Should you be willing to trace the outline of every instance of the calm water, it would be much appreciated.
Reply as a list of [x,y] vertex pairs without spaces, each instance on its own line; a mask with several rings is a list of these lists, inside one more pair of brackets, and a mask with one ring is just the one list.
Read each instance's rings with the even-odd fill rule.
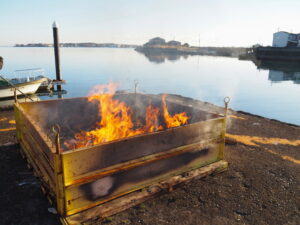
[[[146,56],[131,49],[89,48],[61,48],[61,62],[62,76],[68,83],[63,87],[68,93],[63,97],[71,97],[86,96],[91,88],[96,84],[102,84],[111,81],[120,83],[120,89],[134,90],[134,80],[139,80],[138,90],[147,93],[174,93],[213,103],[219,105],[223,105],[223,99],[226,95],[231,97],[230,107],[236,110],[240,110],[283,121],[300,125],[300,65],[294,65],[260,64],[258,68],[252,61],[240,61],[235,58],[200,56],[181,57],[167,56]],[[7,77],[13,77],[13,70],[39,67],[44,68],[48,77],[55,78],[53,48],[24,48],[0,47],[0,54],[5,60],[5,64],[1,73]]]

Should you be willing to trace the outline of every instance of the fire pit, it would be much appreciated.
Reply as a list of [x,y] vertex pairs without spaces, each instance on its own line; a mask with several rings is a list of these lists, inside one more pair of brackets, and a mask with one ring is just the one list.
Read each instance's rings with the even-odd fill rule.
[[[123,210],[131,206],[138,204],[163,190],[171,190],[174,185],[187,181],[195,177],[222,170],[227,167],[227,163],[223,160],[224,138],[226,123],[226,116],[208,112],[172,100],[168,100],[168,96],[161,95],[127,94],[110,95],[110,99],[128,108],[124,111],[116,111],[112,118],[120,125],[121,136],[106,136],[110,129],[117,129],[115,125],[111,126],[107,119],[112,115],[102,112],[106,106],[104,102],[93,98],[77,98],[35,102],[19,103],[15,104],[15,111],[17,130],[17,136],[24,154],[37,175],[41,178],[43,189],[54,203],[65,224],[76,224],[89,221],[96,218],[102,218]],[[123,125],[126,116],[130,117],[129,124]],[[111,110],[117,109],[113,102],[108,102],[113,106]]]

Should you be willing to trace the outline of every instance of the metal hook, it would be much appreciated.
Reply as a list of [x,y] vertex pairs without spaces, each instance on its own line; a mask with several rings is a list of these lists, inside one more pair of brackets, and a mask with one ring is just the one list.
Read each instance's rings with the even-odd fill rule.
[[227,117],[228,105],[230,101],[230,99],[228,96],[224,98],[225,110],[225,117]]
[[229,98],[231,97],[226,96],[224,99],[224,103],[227,104],[229,103],[231,99]]
[[230,102],[230,98],[228,96],[224,98],[225,108],[225,117],[227,115],[227,111],[229,102]]
[[59,134],[60,132],[60,126],[57,124],[56,124],[52,126],[52,130],[55,134]]

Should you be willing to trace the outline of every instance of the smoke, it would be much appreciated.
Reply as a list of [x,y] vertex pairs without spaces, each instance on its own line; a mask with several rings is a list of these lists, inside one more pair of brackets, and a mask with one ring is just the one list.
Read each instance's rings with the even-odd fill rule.
[[109,95],[115,94],[117,89],[120,85],[117,83],[110,82],[107,84],[99,85],[95,85],[90,91],[88,94],[89,98],[90,97],[97,95],[106,94],[111,94]]
[[[99,113],[99,101],[93,101],[98,99],[95,99],[94,95],[101,93],[108,93],[112,95],[116,90],[119,85],[112,83],[105,85],[96,85],[89,93],[89,98],[79,98],[48,101],[44,101],[33,103],[25,103],[24,106],[28,115],[42,128],[47,136],[54,140],[54,135],[52,128],[55,124],[61,127],[61,143],[64,143],[64,140],[69,140],[70,144],[74,147],[75,135],[83,131],[89,131],[94,129],[101,119],[101,115]],[[159,109],[159,117],[152,117],[154,128],[149,129],[149,132],[157,131],[161,125],[168,127],[166,123],[162,101],[163,95],[155,95],[135,93],[122,93],[114,95],[114,98],[124,102],[128,106],[130,107],[130,112],[134,126],[133,129],[139,129],[144,126],[147,126],[146,116],[147,106],[152,105],[152,113],[157,112],[155,108]],[[185,112],[188,117],[188,124],[217,118],[219,114],[224,114],[224,108],[219,107],[211,104],[188,98],[177,95],[168,95],[166,98],[166,103],[169,112],[167,113],[169,117],[177,120],[176,115]],[[229,128],[231,125],[231,119],[228,118],[227,123]],[[185,124],[185,122],[178,125],[174,125],[175,127]],[[206,127],[202,128],[206,131]]]

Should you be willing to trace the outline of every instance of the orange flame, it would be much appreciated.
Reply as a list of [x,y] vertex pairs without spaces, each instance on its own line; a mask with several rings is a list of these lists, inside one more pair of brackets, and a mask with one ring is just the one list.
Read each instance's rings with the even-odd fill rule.
[[164,95],[162,96],[163,108],[163,113],[164,117],[167,127],[168,128],[180,126],[180,125],[187,124],[188,119],[188,115],[187,117],[186,112],[179,113],[174,115],[175,116],[170,116],[166,103],[166,95]]
[[163,126],[161,125],[159,125],[159,113],[160,113],[159,109],[152,106],[152,105],[148,105],[146,109],[146,124],[144,128],[145,131],[148,132],[152,132],[156,131],[163,130]]
[[[94,130],[88,131],[82,131],[76,134],[75,135],[73,140],[64,141],[65,146],[69,149],[75,148],[79,148],[102,143],[146,133],[164,130],[163,126],[159,124],[160,109],[149,104],[146,109],[145,124],[141,126],[140,122],[134,124],[131,117],[133,111],[125,103],[113,98],[117,85],[112,83],[105,85],[99,85],[94,87],[91,93],[92,94],[87,100],[91,102],[94,101],[99,103],[98,107],[99,111],[100,121],[96,123]],[[162,99],[163,105],[163,115],[167,128],[179,126],[187,123],[189,117],[184,113],[175,114],[174,116],[170,116],[166,103],[166,95],[163,95]]]

